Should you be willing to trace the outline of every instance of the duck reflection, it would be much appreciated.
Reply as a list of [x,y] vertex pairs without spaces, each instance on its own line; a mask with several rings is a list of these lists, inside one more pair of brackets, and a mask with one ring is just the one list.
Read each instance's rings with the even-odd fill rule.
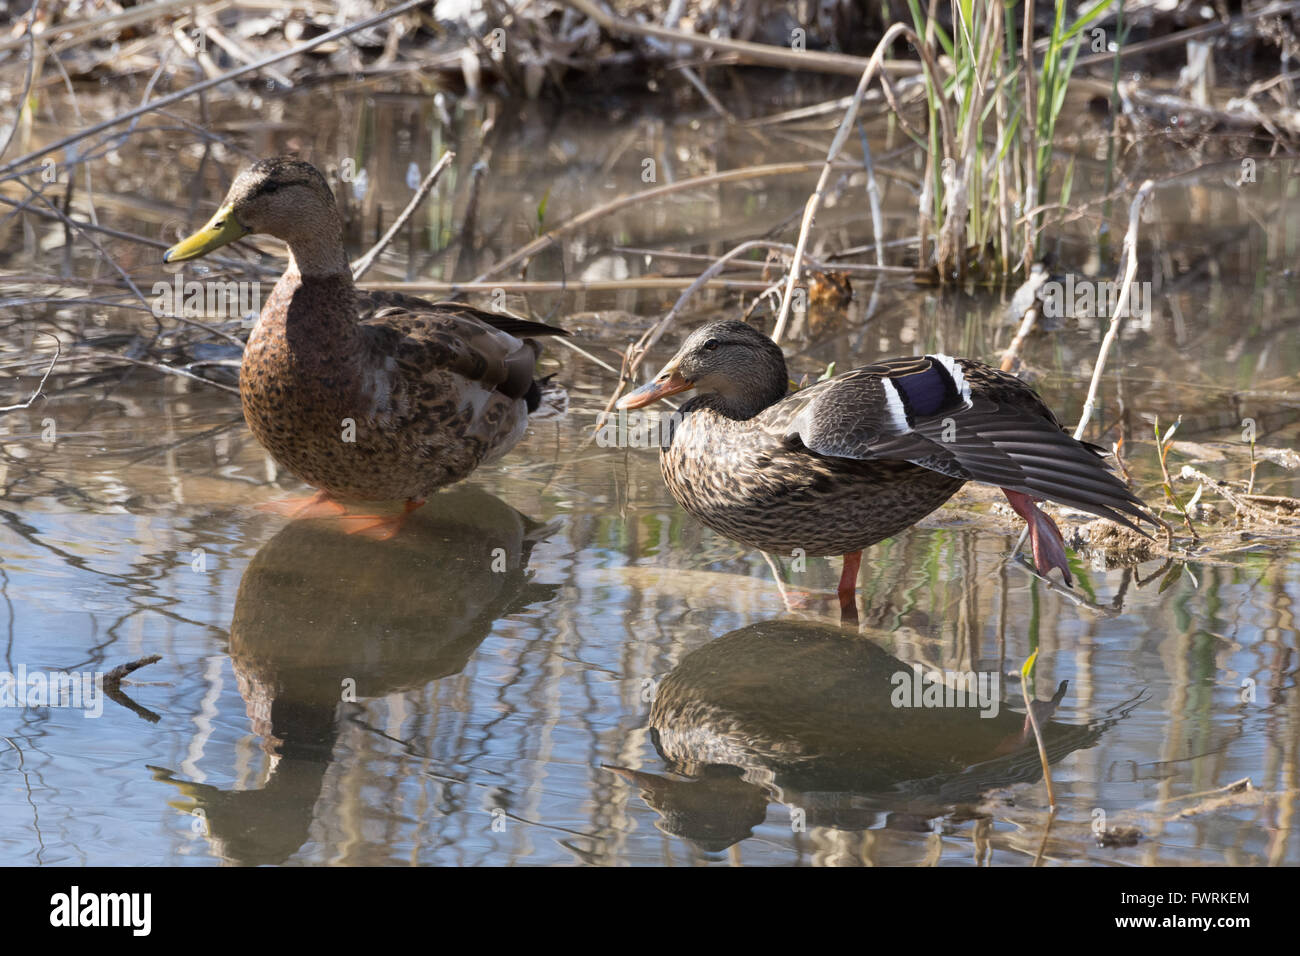
[[498,618],[554,596],[557,587],[532,582],[526,568],[533,548],[549,531],[493,496],[474,488],[459,488],[435,495],[391,541],[376,541],[342,533],[334,521],[292,521],[261,548],[242,576],[230,631],[230,654],[249,718],[271,760],[259,789],[231,791],[175,779],[170,771],[154,768],[156,777],[176,785],[192,802],[178,805],[203,820],[217,854],[232,862],[251,864],[279,863],[305,843],[342,718],[338,704],[413,689],[461,671]]
[[[686,655],[657,688],[650,715],[651,740],[674,777],[610,768],[639,787],[648,803],[661,815],[660,828],[716,852],[744,839],[766,818],[769,802],[784,803],[807,825],[857,830],[878,824],[905,829],[930,829],[928,821],[996,787],[1039,779],[1042,770],[1028,718],[1003,701],[994,706],[920,706],[912,690],[917,671],[865,637],[826,625],[796,620],[772,620],[738,629]],[[1068,726],[1049,719],[1067,690],[1064,681],[1051,700],[1034,703],[1051,762],[1093,744],[1118,716],[1087,726]]]

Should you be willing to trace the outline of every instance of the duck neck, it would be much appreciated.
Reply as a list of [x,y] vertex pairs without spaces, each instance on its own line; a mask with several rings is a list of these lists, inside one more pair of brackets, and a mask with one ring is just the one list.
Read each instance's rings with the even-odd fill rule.
[[342,239],[341,225],[333,221],[326,228],[306,230],[286,240],[290,251],[290,269],[295,270],[306,280],[317,279],[344,280],[349,287],[352,283],[351,268]]

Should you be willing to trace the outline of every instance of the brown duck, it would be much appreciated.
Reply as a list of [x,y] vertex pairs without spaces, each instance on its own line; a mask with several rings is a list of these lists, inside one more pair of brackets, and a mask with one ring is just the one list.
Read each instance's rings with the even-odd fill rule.
[[[336,499],[406,502],[407,514],[437,489],[465,478],[480,465],[504,454],[519,441],[541,399],[541,383],[534,372],[539,349],[533,337],[568,334],[557,328],[456,303],[428,301],[400,294],[365,292],[356,289],[342,239],[342,222],[327,181],[312,164],[284,157],[262,160],[240,173],[208,225],[165,252],[164,262],[185,262],[255,232],[283,239],[289,246],[289,264],[269,295],[247,343],[240,371],[240,391],[245,420],[256,438],[282,466],[320,491],[314,498],[279,509],[298,516],[344,511]],[[352,529],[385,538],[401,525],[394,517],[352,515]]]
[[769,338],[741,321],[720,321],[695,330],[653,381],[622,399],[617,407],[632,410],[694,387],[698,393],[673,416],[661,450],[661,468],[668,487],[680,505],[717,533],[772,554],[845,555],[838,595],[845,618],[856,618],[855,589],[862,549],[903,530],[944,504],[966,480],[998,486],[1028,525],[1036,567],[1044,574],[1057,567],[1071,583],[1060,530],[1035,504],[1047,498],[1138,529],[1130,519],[1157,523],[1124,484],[1104,466],[1098,448],[1071,438],[1035,392],[1015,377],[973,360],[931,355],[885,360],[844,373],[791,394],[783,353]]

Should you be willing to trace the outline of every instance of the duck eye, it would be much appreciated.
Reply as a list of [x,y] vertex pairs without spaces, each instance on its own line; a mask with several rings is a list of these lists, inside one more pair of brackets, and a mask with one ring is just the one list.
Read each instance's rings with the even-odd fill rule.
[[711,351],[716,350],[719,346],[719,341],[715,338],[711,338],[704,343],[704,349]]
[[268,194],[273,193],[279,189],[282,184],[274,181],[268,181],[262,186],[261,191],[264,194]]

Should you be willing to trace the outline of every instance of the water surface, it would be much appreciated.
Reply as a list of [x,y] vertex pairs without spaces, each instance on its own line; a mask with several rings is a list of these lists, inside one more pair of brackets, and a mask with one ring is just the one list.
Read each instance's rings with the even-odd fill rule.
[[[589,438],[615,376],[556,344],[544,361],[572,393],[567,416],[538,424],[507,459],[432,500],[391,543],[348,537],[327,520],[290,523],[255,506],[303,489],[269,461],[244,428],[235,395],[142,368],[58,372],[36,406],[0,417],[0,575],[4,668],[91,673],[159,653],[94,720],[69,707],[0,708],[0,862],[34,864],[911,864],[1296,864],[1299,718],[1295,616],[1300,560],[1294,540],[1266,528],[1208,524],[1189,558],[1119,567],[1079,554],[1073,595],[1007,560],[1020,529],[987,491],[975,491],[865,555],[859,629],[840,630],[834,612],[839,560],[813,559],[790,575],[804,606],[788,610],[761,557],[698,526],[667,495],[653,450],[599,448]],[[445,129],[427,99],[374,90],[305,92],[260,104],[265,122],[236,132],[239,103],[216,103],[211,121],[254,155],[298,147],[320,162],[357,157],[369,186],[351,191],[357,251],[407,198],[406,173],[449,145],[459,150],[452,177],[369,279],[472,277],[533,236],[544,196],[546,228],[642,185],[642,158],[656,157],[659,183],[748,164],[818,157],[826,132],[744,134],[704,112],[649,112],[630,102],[567,110],[465,107]],[[1151,423],[1183,420],[1170,463],[1240,480],[1249,472],[1242,420],[1254,420],[1261,448],[1294,449],[1300,426],[1296,168],[1277,163],[1246,193],[1221,174],[1162,189],[1142,249],[1156,263],[1150,316],[1127,323],[1104,381],[1098,417],[1109,443],[1123,430],[1126,462],[1148,502],[1162,501]],[[677,267],[617,248],[650,246],[716,254],[797,214],[816,174],[681,192],[603,220],[529,263],[529,279],[625,277]],[[843,325],[788,349],[795,377],[891,355],[940,350],[994,361],[1010,337],[1000,289],[955,290],[855,279],[856,298]],[[240,158],[230,151],[196,180],[198,144],[146,130],[98,172],[99,221],[166,240],[207,214]],[[576,330],[576,344],[616,367],[625,344],[664,312],[673,291],[512,295],[510,303]],[[8,359],[49,349],[35,330],[57,328],[122,354],[154,334],[151,317],[122,309],[12,304]],[[1099,340],[1098,322],[1083,318],[1034,339],[1025,353],[1037,385],[1065,422],[1078,418]],[[891,677],[914,666],[1003,674],[998,714],[890,706]],[[1037,649],[1034,695],[1044,702],[1069,681],[1045,731],[1061,813],[1043,849],[1046,798],[1035,753],[1016,744],[1025,729],[1018,668]],[[8,271],[58,275],[60,267],[38,251],[50,224],[10,225]],[[830,253],[864,215],[860,184],[848,184],[815,233]],[[1080,271],[1096,251],[1097,226],[1086,218],[1061,231],[1058,254]],[[109,243],[140,284],[169,278],[149,249]],[[473,161],[488,159],[471,236],[440,253],[460,229]],[[903,179],[885,183],[890,228],[905,237],[914,200]],[[1264,460],[1255,490],[1280,496],[1300,493],[1295,471]],[[739,310],[733,297],[711,292],[695,301],[682,326]],[[1091,832],[1097,820],[1142,831],[1135,847],[1100,847]],[[1087,135],[1080,140],[1080,195],[1102,177]],[[42,367],[27,365],[12,391],[28,395]],[[1247,777],[1255,790],[1230,796],[1210,793]],[[490,156],[475,143],[491,113]],[[895,148],[881,125],[876,153]],[[673,332],[648,364],[671,354]],[[770,112],[792,100],[778,87]]]

